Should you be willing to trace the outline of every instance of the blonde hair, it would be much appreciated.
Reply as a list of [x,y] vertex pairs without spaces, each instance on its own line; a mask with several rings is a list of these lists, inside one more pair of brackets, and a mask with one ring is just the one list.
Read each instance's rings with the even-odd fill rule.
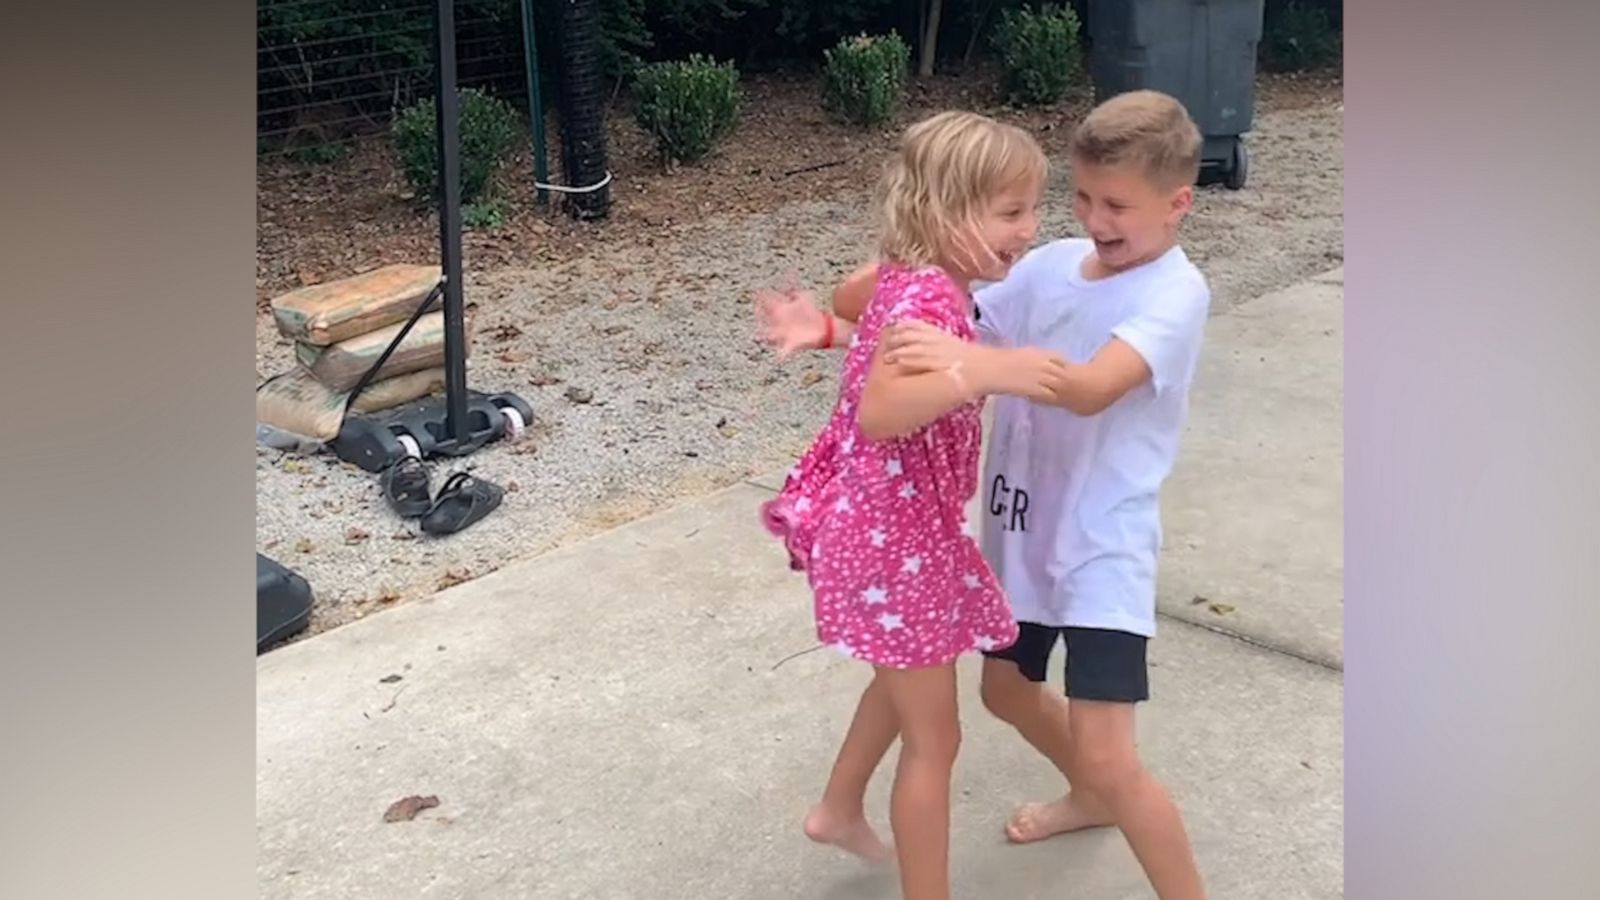
[[1097,165],[1133,165],[1148,179],[1165,188],[1192,184],[1198,176],[1203,140],[1197,127],[1182,104],[1171,96],[1153,90],[1138,90],[1117,95],[1096,106],[1073,132],[1068,152],[1073,161]]
[[1019,183],[1044,184],[1049,164],[1039,144],[1024,130],[972,112],[952,111],[936,114],[907,128],[896,155],[889,160],[878,186],[877,207],[880,254],[883,258],[911,266],[936,264],[958,249],[952,245],[962,226],[975,227],[986,202],[996,193]]

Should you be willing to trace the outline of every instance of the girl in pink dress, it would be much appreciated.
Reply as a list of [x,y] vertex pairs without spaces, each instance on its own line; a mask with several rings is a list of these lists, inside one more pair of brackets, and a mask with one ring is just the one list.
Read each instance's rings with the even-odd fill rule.
[[[967,341],[975,339],[969,284],[974,279],[999,280],[1033,242],[1046,170],[1044,154],[1027,133],[972,113],[950,111],[910,127],[879,188],[880,257],[875,292],[850,341],[835,411],[775,498],[762,506],[762,522],[785,543],[792,568],[805,571],[812,590],[819,640],[875,667],[820,802],[805,819],[807,835],[878,861],[890,856],[865,818],[861,800],[867,781],[898,733],[903,743],[890,807],[905,900],[948,900],[949,780],[959,743],[954,663],[962,653],[1008,647],[1018,633],[1008,605],[965,520],[964,507],[977,489],[982,399],[992,392],[1047,399],[1059,369],[1045,354],[1016,361],[1009,371],[912,372],[883,361],[878,336],[893,322],[921,319]],[[762,313],[771,317],[779,303],[801,301],[764,297]]]

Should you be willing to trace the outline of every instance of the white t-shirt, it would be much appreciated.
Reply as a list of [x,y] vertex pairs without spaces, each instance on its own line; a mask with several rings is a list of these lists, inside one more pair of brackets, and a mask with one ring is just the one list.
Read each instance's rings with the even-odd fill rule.
[[1187,415],[1188,395],[1209,311],[1210,293],[1203,276],[1178,246],[1148,264],[1092,282],[1080,270],[1093,242],[1067,238],[1038,247],[1019,261],[1003,281],[982,288],[975,296],[983,340],[1005,346],[1043,348],[1083,364],[1115,336],[1141,353],[1154,375],[1101,413],[1088,417],[1010,396],[997,396],[983,485],[982,550],[1002,581],[1019,622],[1119,630],[1151,637],[1155,632],[1155,576],[1161,532],[1157,495],[1174,462]]

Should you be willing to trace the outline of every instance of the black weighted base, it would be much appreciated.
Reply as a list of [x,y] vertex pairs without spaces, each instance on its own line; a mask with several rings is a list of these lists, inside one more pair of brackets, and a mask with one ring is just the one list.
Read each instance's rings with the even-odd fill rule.
[[257,552],[257,652],[259,653],[305,629],[309,623],[313,602],[313,593],[304,576]]
[[403,435],[411,438],[423,458],[465,455],[506,436],[513,423],[503,411],[508,408],[516,411],[524,428],[533,423],[533,409],[524,399],[512,393],[485,394],[469,390],[467,402],[466,433],[459,441],[448,438],[446,397],[435,396],[370,415],[349,415],[338,436],[330,445],[337,457],[370,472],[380,472],[410,452],[399,438]]

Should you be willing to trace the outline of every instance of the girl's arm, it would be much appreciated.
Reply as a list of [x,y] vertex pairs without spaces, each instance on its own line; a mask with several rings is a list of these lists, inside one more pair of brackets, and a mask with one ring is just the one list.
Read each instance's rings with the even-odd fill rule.
[[875,290],[878,264],[874,261],[869,261],[850,274],[835,288],[832,298],[832,306],[835,316],[852,326],[859,321]]
[[880,343],[874,354],[863,390],[858,412],[858,423],[864,436],[871,440],[883,440],[912,432],[971,399],[969,387],[964,382],[958,369],[929,372],[915,372],[884,360],[885,346]]
[[848,346],[856,325],[870,300],[876,285],[877,263],[868,262],[847,276],[835,289],[832,296],[832,313],[819,307],[810,293],[803,292],[788,294],[761,292],[757,299],[757,315],[762,327],[762,339],[778,348],[781,358],[802,350],[814,350]]

